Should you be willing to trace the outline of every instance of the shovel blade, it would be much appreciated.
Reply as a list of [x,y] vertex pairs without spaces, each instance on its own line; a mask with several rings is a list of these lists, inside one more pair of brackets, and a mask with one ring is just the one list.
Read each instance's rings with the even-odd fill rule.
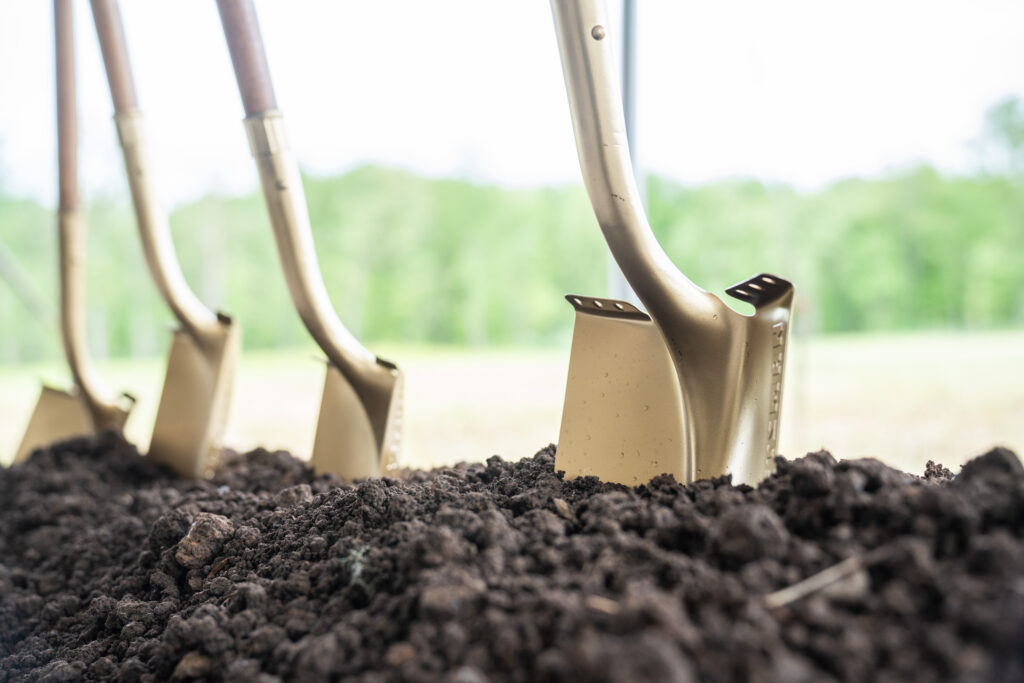
[[645,483],[653,476],[669,472],[679,481],[690,481],[692,477],[684,457],[684,421],[681,393],[673,364],[659,330],[647,315],[625,302],[587,297],[568,296],[576,311],[564,405],[556,458],[556,469],[564,470],[567,478],[594,475],[605,481],[634,486]]
[[227,419],[241,335],[239,324],[222,316],[218,335],[210,335],[201,346],[192,335],[181,329],[175,331],[153,433],[147,457],[155,462],[168,466],[182,476],[199,477],[209,474],[215,465]]
[[[366,404],[350,383],[333,364],[328,363],[314,442],[311,464],[317,473],[330,472],[345,480],[350,480],[379,476],[393,464],[392,452],[394,445],[390,443],[389,435],[395,430],[391,428],[400,398],[392,398],[387,407],[380,407],[388,414],[371,416],[367,411]],[[378,438],[375,425],[382,418],[385,425],[382,438]],[[395,394],[399,394],[401,388],[396,385]]]
[[65,391],[44,386],[30,420],[24,436],[14,458],[15,463],[22,462],[36,449],[60,441],[74,437],[92,435],[95,431],[88,407],[80,394]]

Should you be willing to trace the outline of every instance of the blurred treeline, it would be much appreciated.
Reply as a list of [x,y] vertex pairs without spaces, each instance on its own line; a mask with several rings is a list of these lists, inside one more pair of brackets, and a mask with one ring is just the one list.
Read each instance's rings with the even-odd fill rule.
[[[657,176],[648,177],[649,214],[660,241],[681,270],[701,286],[716,292],[763,269],[792,279],[798,287],[798,325],[812,332],[835,332],[937,328],[998,328],[1024,325],[1024,106],[1010,99],[991,109],[978,147],[986,160],[974,175],[951,177],[924,165],[877,179],[847,179],[810,194],[748,180],[687,187]],[[363,340],[482,345],[548,344],[567,341],[574,315],[561,296],[568,292],[601,295],[606,292],[606,249],[581,186],[513,191],[464,181],[427,179],[396,170],[365,166],[337,177],[307,178],[305,186],[321,265],[330,294],[344,322]],[[261,197],[255,194],[239,198],[211,196],[178,208],[171,217],[175,240],[187,279],[206,302],[241,319],[248,349],[309,344],[288,298]],[[128,200],[98,199],[89,205],[89,341],[97,356],[150,355],[166,347],[171,318],[148,280]],[[0,186],[0,266],[8,279],[28,281],[28,299],[0,283],[0,363],[58,357],[59,343],[54,325],[57,297],[55,220],[51,211],[36,203],[4,196]]]

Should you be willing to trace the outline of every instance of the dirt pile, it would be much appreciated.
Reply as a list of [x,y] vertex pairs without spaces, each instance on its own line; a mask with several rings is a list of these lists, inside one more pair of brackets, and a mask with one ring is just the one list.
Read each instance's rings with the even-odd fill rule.
[[[932,465],[920,479],[869,460],[837,462],[825,452],[778,464],[778,473],[755,490],[717,479],[683,487],[665,475],[633,490],[592,480],[563,481],[554,471],[552,448],[512,465],[500,460],[350,486],[312,473],[287,454],[261,451],[228,457],[213,481],[189,482],[147,465],[126,443],[110,436],[59,444],[0,474],[0,681],[110,679],[145,681],[180,679],[254,681],[339,679],[477,682],[486,680],[753,681],[1022,680],[1024,674],[1024,472],[1014,454],[998,449],[970,462],[958,476]],[[764,598],[849,558],[850,572],[800,599]]]

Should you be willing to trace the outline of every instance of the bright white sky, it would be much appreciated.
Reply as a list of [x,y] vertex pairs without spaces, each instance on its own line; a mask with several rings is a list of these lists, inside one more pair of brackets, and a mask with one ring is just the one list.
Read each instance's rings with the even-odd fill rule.
[[[874,175],[924,159],[952,172],[971,169],[970,140],[977,135],[985,108],[1003,96],[1024,93],[1024,4],[1016,0],[772,0],[641,0],[639,10],[639,154],[644,167],[690,183],[744,175],[812,188],[844,175]],[[269,1],[257,2],[278,96],[301,164],[311,173],[339,172],[367,161],[395,165],[438,176],[457,176],[518,186],[579,182],[579,172],[548,2],[479,0]],[[122,7],[142,106],[147,115],[163,195],[170,202],[186,201],[208,192],[243,192],[257,185],[240,122],[242,111],[213,0],[123,0]],[[56,195],[51,2],[0,2],[0,182],[10,191],[52,203]],[[77,0],[82,174],[87,191],[127,195],[110,116],[111,108],[87,1]]]

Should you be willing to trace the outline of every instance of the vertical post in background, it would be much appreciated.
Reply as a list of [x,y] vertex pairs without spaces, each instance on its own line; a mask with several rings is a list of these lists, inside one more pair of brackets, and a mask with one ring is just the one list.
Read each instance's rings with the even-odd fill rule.
[[[637,185],[646,211],[647,205],[646,177],[638,161],[636,130],[636,55],[637,51],[636,0],[623,0],[622,11],[622,54],[621,89],[627,136],[631,160],[636,176]],[[608,297],[627,301],[643,309],[642,305],[621,271],[613,256],[609,254],[607,267]]]

